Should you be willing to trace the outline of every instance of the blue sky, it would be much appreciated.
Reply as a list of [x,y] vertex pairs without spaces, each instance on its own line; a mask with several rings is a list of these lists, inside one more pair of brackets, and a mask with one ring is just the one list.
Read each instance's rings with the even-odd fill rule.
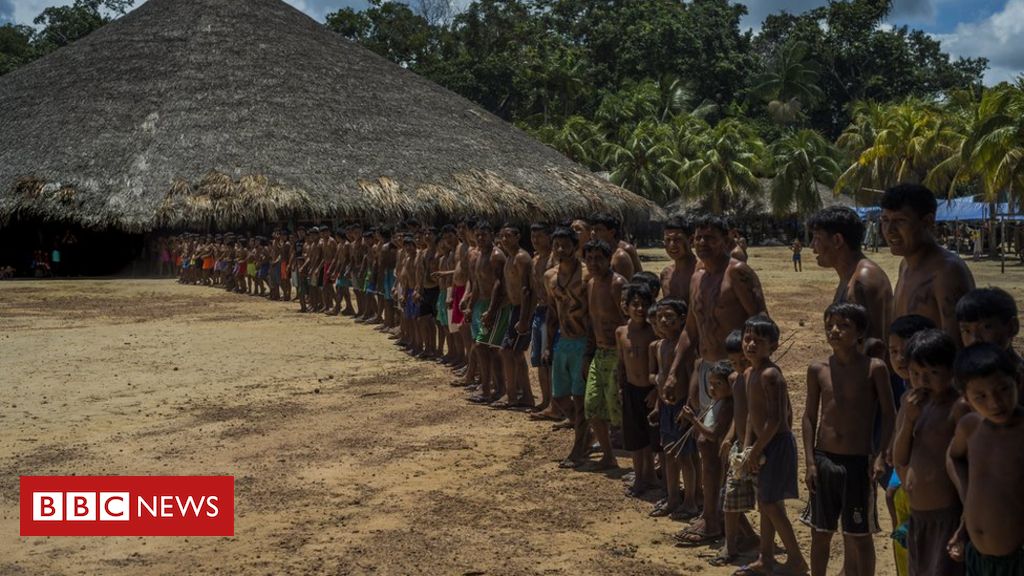
[[[945,49],[955,56],[984,56],[990,59],[990,69],[986,76],[988,84],[1011,79],[1024,72],[1024,35],[1024,0],[894,0],[894,9],[889,23],[896,25],[906,24],[932,34],[942,41]],[[743,24],[756,30],[767,14],[783,10],[796,13],[825,4],[827,0],[745,0],[749,13]],[[0,0],[0,23],[7,21],[28,25],[47,5],[69,4],[72,0]],[[345,6],[361,9],[367,6],[366,0],[284,0],[322,22],[327,14]],[[454,0],[457,5],[465,5],[470,0]]]

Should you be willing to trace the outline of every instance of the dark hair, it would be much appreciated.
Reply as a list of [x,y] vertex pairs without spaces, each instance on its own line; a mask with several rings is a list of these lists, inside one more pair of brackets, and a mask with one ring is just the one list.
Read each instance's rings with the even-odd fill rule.
[[583,252],[585,256],[591,252],[596,251],[600,252],[606,257],[610,258],[612,254],[612,249],[605,241],[594,239],[588,242],[584,247]]
[[435,242],[438,238],[438,234],[437,229],[432,226],[426,226],[420,230],[420,233],[428,237]]
[[839,233],[850,250],[857,251],[861,249],[865,234],[865,226],[854,210],[845,206],[834,206],[820,210],[810,218],[807,224],[810,230],[815,231],[820,230],[830,235]]
[[834,315],[844,318],[853,322],[861,336],[865,336],[868,325],[868,317],[866,309],[862,305],[851,303],[834,303],[825,309],[823,318],[826,323],[830,317]]
[[501,228],[502,230],[506,229],[510,229],[514,231],[515,232],[517,236],[521,235],[519,228],[519,227],[511,223],[507,222],[503,224]]
[[915,334],[924,330],[935,329],[936,325],[931,319],[917,314],[910,314],[896,318],[891,324],[889,330],[889,335],[894,335],[904,340],[908,340]]
[[899,210],[906,206],[910,208],[918,217],[923,217],[929,214],[936,214],[938,205],[934,193],[928,188],[919,184],[905,184],[894,186],[886,190],[881,197],[879,204],[882,209],[893,210]]
[[440,230],[441,234],[455,234],[457,231],[455,226],[451,224],[447,224],[443,226]]
[[658,305],[656,301],[655,303],[648,307],[647,314],[647,316],[657,315]]
[[729,231],[729,224],[727,220],[722,217],[707,213],[698,215],[691,220],[694,231],[701,228],[710,228],[718,230],[723,236],[727,236]]
[[948,367],[952,368],[956,354],[956,345],[952,338],[944,331],[937,329],[927,329],[914,334],[906,345],[906,355],[909,360],[918,364],[931,367]]
[[536,223],[532,223],[530,227],[531,232],[542,232],[546,234],[550,234],[551,227],[546,223],[542,223],[538,222]]
[[557,227],[551,235],[552,241],[559,238],[566,238],[571,242],[573,246],[578,246],[578,237],[574,230],[568,227]]
[[780,332],[776,323],[765,313],[761,313],[747,319],[745,323],[745,330],[749,330],[756,336],[768,338],[772,344],[777,344],[780,337]]
[[725,338],[725,348],[727,353],[742,353],[742,344],[743,332],[740,330],[734,330]]
[[1008,350],[989,343],[978,343],[964,349],[958,354],[954,363],[954,370],[955,376],[954,385],[959,392],[964,392],[969,381],[974,378],[981,378],[998,374],[1004,375],[1016,381],[1019,367],[1018,359]]
[[729,360],[723,360],[713,363],[710,369],[710,376],[717,376],[723,379],[727,382],[729,377],[735,370],[732,364]]
[[654,297],[649,287],[646,283],[638,282],[636,283],[630,283],[625,286],[626,303],[628,304],[638,297],[648,307],[654,303]]
[[471,230],[476,228],[477,224],[477,223],[476,219],[470,218],[466,219],[464,219],[461,223]]
[[390,237],[393,233],[392,227],[384,225],[386,226],[381,226],[376,230],[381,236],[386,237]]
[[490,222],[485,220],[481,220],[476,223],[475,230],[484,230],[489,231],[493,233],[494,229]]
[[405,234],[403,237],[403,243],[407,245],[410,244],[415,244],[415,238],[410,234]]
[[661,287],[660,277],[649,271],[642,271],[634,274],[630,280],[632,283],[644,283],[648,285],[654,299],[657,300],[660,293]]
[[663,298],[656,303],[656,307],[665,307],[672,308],[680,317],[685,318],[688,313],[688,307],[686,302],[682,300],[673,298]]
[[609,229],[618,232],[620,228],[620,220],[608,213],[602,213],[597,213],[593,215],[587,220],[589,225],[593,227],[600,224]]
[[673,215],[664,224],[664,231],[675,230],[682,231],[687,234],[692,234],[694,229],[691,221],[683,215]]
[[421,225],[418,220],[412,219],[408,219],[405,223],[405,227],[408,228],[417,228],[421,226]]
[[955,309],[956,319],[960,322],[974,322],[994,318],[1009,322],[1018,317],[1018,311],[1016,303],[1010,294],[999,288],[976,288],[963,295],[957,304]]

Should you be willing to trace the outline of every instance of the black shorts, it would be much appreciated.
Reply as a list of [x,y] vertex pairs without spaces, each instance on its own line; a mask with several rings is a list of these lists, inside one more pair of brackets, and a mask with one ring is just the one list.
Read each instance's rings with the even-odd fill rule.
[[798,461],[795,437],[792,432],[787,430],[776,434],[766,445],[763,452],[765,461],[759,470],[757,477],[758,484],[757,493],[758,502],[770,503],[799,498],[798,485]]
[[836,532],[841,518],[842,533],[849,535],[869,535],[879,531],[877,520],[875,486],[871,479],[871,458],[867,455],[840,455],[814,450],[814,459],[817,470],[816,491],[810,495],[807,511],[802,519],[817,531]]
[[649,423],[648,416],[651,411],[645,401],[648,395],[654,389],[650,387],[639,387],[625,382],[622,386],[622,424],[623,448],[628,451],[635,451],[647,448],[659,449],[660,431]]
[[516,328],[522,311],[521,306],[512,306],[509,316],[508,327],[502,342],[501,348],[505,350],[510,350],[514,352],[524,352],[529,349],[531,338],[531,331],[528,331],[524,334],[519,334]]
[[432,317],[436,316],[437,301],[441,290],[437,287],[432,288],[424,288],[421,294],[421,298],[418,307],[418,317],[424,317],[428,316]]

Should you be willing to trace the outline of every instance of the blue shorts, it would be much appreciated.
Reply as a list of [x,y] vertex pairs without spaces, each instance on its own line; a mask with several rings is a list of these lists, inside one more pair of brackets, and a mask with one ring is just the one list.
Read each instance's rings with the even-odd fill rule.
[[531,328],[531,338],[532,344],[530,358],[530,363],[532,367],[540,367],[542,363],[542,353],[549,343],[547,331],[547,316],[548,308],[545,306],[538,306],[535,311],[532,319]]
[[395,269],[386,269],[383,281],[382,294],[386,301],[392,301],[392,291],[395,285]]
[[587,347],[587,338],[569,338],[561,337],[555,344],[552,362],[552,394],[554,398],[563,398],[571,396],[583,397],[586,389],[586,381],[583,372],[584,357]]
[[415,302],[413,296],[414,290],[410,289],[406,289],[405,293],[404,314],[407,319],[415,319],[419,317],[419,307]]
[[685,405],[685,400],[672,405],[663,403],[659,403],[659,426],[662,446],[667,446],[681,439],[684,433],[684,429],[676,420]]

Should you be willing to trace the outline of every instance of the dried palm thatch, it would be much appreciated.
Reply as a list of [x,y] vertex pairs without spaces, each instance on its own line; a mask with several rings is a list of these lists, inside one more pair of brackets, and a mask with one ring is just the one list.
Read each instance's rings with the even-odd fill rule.
[[86,226],[111,226],[130,231],[189,226],[232,227],[283,219],[432,217],[477,214],[498,220],[556,219],[601,209],[635,222],[660,217],[660,210],[649,202],[599,178],[464,99],[336,35],[280,0],[153,0],[76,43],[0,79],[0,221],[16,217],[74,221]]

